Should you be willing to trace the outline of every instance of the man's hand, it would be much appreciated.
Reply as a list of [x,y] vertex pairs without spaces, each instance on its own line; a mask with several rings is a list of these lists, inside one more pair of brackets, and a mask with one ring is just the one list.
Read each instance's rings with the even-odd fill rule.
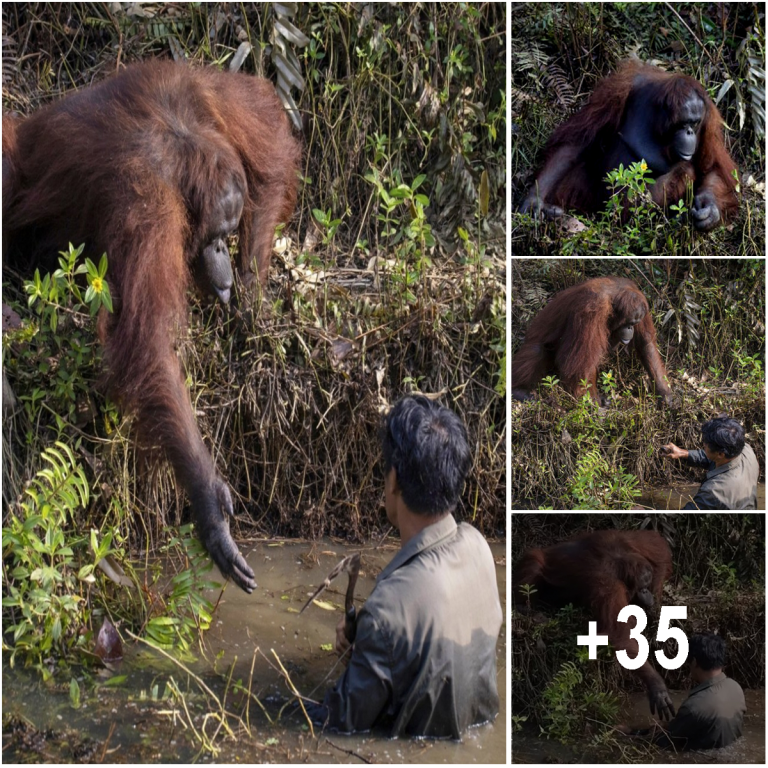
[[343,614],[336,627],[336,643],[335,648],[337,655],[339,655],[344,664],[348,664],[351,653],[352,646],[348,640],[345,633],[345,617]]
[[683,459],[688,457],[688,450],[679,448],[672,442],[661,447],[660,454],[667,459]]

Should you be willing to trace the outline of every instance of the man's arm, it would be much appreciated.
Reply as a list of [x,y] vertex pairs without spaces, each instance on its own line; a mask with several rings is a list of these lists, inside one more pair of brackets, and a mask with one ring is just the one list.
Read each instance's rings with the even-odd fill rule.
[[705,452],[700,449],[693,449],[691,450],[680,448],[673,443],[669,443],[661,447],[660,452],[663,458],[668,460],[681,459],[686,459],[690,465],[707,469],[713,469],[715,465],[707,457]]
[[690,465],[710,470],[714,468],[714,463],[708,459],[703,449],[694,449],[688,451],[687,461]]
[[622,725],[615,726],[617,731],[635,739],[648,740],[659,746],[667,748],[673,747],[679,750],[690,746],[698,736],[704,726],[699,719],[684,702],[681,706],[676,716],[667,724],[663,725],[657,721],[653,726],[634,730],[631,726]]
[[659,746],[667,748],[673,748],[680,750],[693,747],[701,736],[707,729],[707,725],[684,702],[677,715],[668,725],[666,729],[660,728],[653,734],[653,742]]
[[[712,470],[715,464],[707,458],[705,451],[699,449],[688,450],[680,448],[672,442],[661,447],[661,454],[666,460],[685,459],[690,465]],[[692,501],[685,505],[682,510],[695,510],[722,509],[722,503],[708,488],[706,481],[701,486]]]
[[393,702],[393,691],[391,671],[391,644],[388,631],[378,623],[368,610],[362,609],[358,618],[356,637],[347,669],[337,683],[325,696],[324,705],[326,726],[343,732],[364,731],[370,730],[377,721],[388,714]]

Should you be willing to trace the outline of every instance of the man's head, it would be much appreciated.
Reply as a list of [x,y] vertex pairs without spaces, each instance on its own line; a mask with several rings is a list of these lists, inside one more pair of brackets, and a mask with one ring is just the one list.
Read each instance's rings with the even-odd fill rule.
[[735,419],[724,416],[720,416],[709,420],[702,425],[702,437],[708,459],[715,461],[715,454],[722,454],[726,460],[733,459],[741,453],[745,444],[745,435],[743,427]]
[[411,512],[430,517],[451,512],[457,504],[471,460],[465,427],[457,415],[422,395],[405,396],[395,404],[385,419],[382,437],[383,461],[386,477],[393,468],[403,501]]
[[701,681],[720,673],[725,664],[726,647],[724,639],[720,636],[713,633],[696,633],[689,639],[689,654],[688,659],[691,663],[691,674],[694,679]]

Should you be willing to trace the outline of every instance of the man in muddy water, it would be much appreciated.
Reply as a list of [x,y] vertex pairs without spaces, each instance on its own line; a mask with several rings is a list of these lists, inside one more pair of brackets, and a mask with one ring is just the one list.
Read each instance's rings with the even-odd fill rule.
[[682,449],[671,443],[662,447],[661,452],[666,459],[687,459],[689,464],[709,469],[706,478],[693,499],[682,510],[744,510],[757,508],[757,483],[759,475],[759,467],[754,451],[745,441],[745,431],[736,419],[721,416],[705,422],[702,426],[703,449],[690,450]]
[[726,648],[724,638],[712,633],[702,633],[691,636],[689,643],[690,676],[695,685],[671,722],[663,727],[657,723],[653,728],[634,731],[626,726],[618,726],[618,730],[628,735],[649,738],[660,746],[678,749],[708,749],[726,747],[741,736],[746,708],[743,690],[737,682],[724,674]]
[[459,737],[468,727],[493,720],[498,713],[496,647],[502,616],[493,557],[484,537],[468,523],[457,524],[452,514],[458,502],[471,459],[465,427],[456,414],[421,395],[404,397],[392,408],[385,420],[382,437],[386,517],[400,531],[401,549],[379,575],[374,590],[359,613],[354,644],[346,640],[343,617],[336,631],[336,649],[348,665],[345,672],[321,704],[308,708],[314,722],[344,732],[365,731],[377,726],[388,731],[390,736]]

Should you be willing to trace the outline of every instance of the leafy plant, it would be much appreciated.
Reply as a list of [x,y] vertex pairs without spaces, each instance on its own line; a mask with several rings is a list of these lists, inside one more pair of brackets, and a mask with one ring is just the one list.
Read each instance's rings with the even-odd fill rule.
[[[21,397],[30,425],[38,423],[41,410],[47,411],[54,419],[57,438],[61,435],[66,422],[78,422],[77,412],[90,412],[90,392],[99,356],[95,342],[91,318],[103,307],[108,313],[113,311],[112,297],[106,277],[108,265],[106,254],[101,257],[98,267],[89,259],[79,262],[84,246],[76,248],[71,245],[59,255],[59,267],[52,273],[41,274],[37,269],[32,279],[24,284],[28,305],[38,317],[38,322],[32,322],[3,336],[4,362],[10,378],[19,378]],[[82,286],[81,275],[86,276],[86,288]],[[30,431],[28,440],[34,439]]]
[[212,570],[212,561],[199,539],[194,535],[192,523],[181,527],[179,536],[172,538],[165,550],[169,552],[181,552],[185,555],[186,567],[179,571],[171,580],[164,598],[164,615],[152,617],[146,625],[146,635],[157,645],[164,648],[176,647],[184,651],[188,650],[201,631],[207,630],[212,622],[213,605],[203,594],[204,590],[216,589],[221,586],[217,582],[200,580],[200,576]]
[[[89,500],[89,487],[84,471],[77,461],[70,447],[58,440],[54,446],[42,451],[41,458],[48,466],[41,469],[25,491],[25,499],[19,504],[19,511],[10,513],[2,534],[4,582],[7,593],[4,597],[3,651],[9,650],[9,663],[13,666],[18,656],[37,667],[46,678],[50,675],[44,660],[51,655],[64,656],[83,641],[80,630],[89,618],[82,593],[87,587],[86,581],[92,572],[92,564],[79,568],[79,562],[87,557],[87,537],[69,535],[72,512],[85,507]],[[7,650],[4,637],[11,634],[14,642]]]
[[[579,668],[572,660],[563,663],[559,670],[546,687],[543,694],[545,724],[543,731],[548,737],[564,742],[583,737],[587,723],[614,722],[618,714],[618,707],[614,696],[602,691],[594,691],[591,677],[586,681]],[[579,659],[586,662],[586,653],[579,650]]]
[[617,387],[617,383],[616,378],[612,371],[602,371],[600,374],[601,383],[600,388],[603,393],[609,396],[613,395]]
[[[67,251],[60,252],[59,268],[41,278],[39,270],[35,270],[33,281],[25,282],[25,289],[29,296],[28,301],[29,308],[34,308],[43,321],[48,324],[54,333],[58,327],[61,313],[70,312],[77,312],[87,305],[91,316],[95,315],[103,305],[109,313],[113,311],[111,293],[105,278],[108,266],[106,253],[102,255],[98,268],[87,257],[82,265],[77,262],[84,248],[84,243],[75,249],[70,243]],[[80,274],[86,274],[88,286],[84,296],[76,278]]]
[[[426,251],[435,247],[435,240],[425,210],[429,203],[429,197],[417,191],[427,178],[423,174],[416,177],[410,185],[403,182],[398,171],[392,178],[382,175],[376,168],[364,177],[375,188],[379,201],[379,213],[377,217],[381,224],[379,235],[394,253],[396,260],[396,267],[392,276],[395,283],[400,285],[407,303],[413,303],[417,300],[413,290],[418,283],[426,287],[425,270],[433,265]],[[409,220],[405,224],[396,211],[402,207],[409,213]]]
[[[63,439],[79,398],[89,396],[91,370],[96,362],[91,317],[101,308],[112,311],[112,299],[106,279],[107,259],[103,256],[97,268],[90,260],[78,263],[83,248],[70,248],[61,254],[57,271],[41,276],[38,270],[25,286],[29,303],[40,319],[40,324],[18,330],[8,339],[8,345],[17,344],[21,351],[14,367],[17,375],[35,377],[31,393],[21,396],[30,423],[29,442],[39,439],[32,425],[38,426],[42,410],[54,419],[56,443],[41,450],[40,459],[45,465],[24,490],[22,499],[9,512],[2,535],[4,568],[4,649],[7,637],[11,665],[20,657],[47,676],[51,675],[50,659],[70,661],[89,639],[94,609],[101,614],[99,603],[107,603],[129,626],[144,627],[153,642],[167,648],[188,649],[201,630],[209,628],[213,608],[202,592],[218,585],[196,579],[213,565],[189,525],[167,545],[168,553],[181,553],[188,566],[173,577],[162,595],[154,588],[161,575],[159,567],[145,589],[155,599],[118,601],[108,598],[109,579],[118,583],[122,592],[138,580],[116,574],[114,562],[129,560],[122,549],[118,526],[83,533],[79,514],[94,502],[84,470],[75,457],[74,449]],[[121,520],[130,514],[114,496],[109,505]],[[112,407],[107,406],[108,423],[117,419]],[[86,275],[87,288],[80,287],[80,275]]]
[[331,211],[325,212],[319,209],[313,209],[313,216],[324,232],[323,236],[322,245],[327,246],[335,236],[337,230],[341,223],[342,218],[333,218]]
[[625,472],[622,467],[613,468],[598,447],[581,455],[577,463],[575,474],[569,485],[569,491],[576,502],[574,509],[595,509],[610,508],[618,502],[625,504],[641,494],[637,477]]

